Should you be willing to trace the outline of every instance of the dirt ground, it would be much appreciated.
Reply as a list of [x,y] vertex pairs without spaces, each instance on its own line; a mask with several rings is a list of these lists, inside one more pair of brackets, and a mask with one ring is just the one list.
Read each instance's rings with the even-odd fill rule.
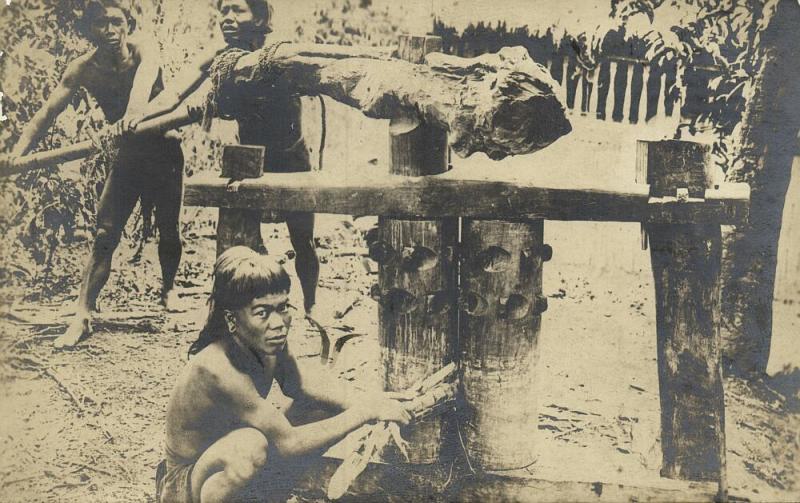
[[[1,333],[2,425],[0,456],[0,485],[4,501],[153,501],[155,466],[161,458],[165,408],[175,377],[185,363],[187,348],[202,324],[213,253],[213,241],[208,234],[189,241],[180,277],[183,313],[162,313],[148,297],[138,301],[114,293],[118,285],[136,281],[152,292],[159,282],[153,243],[148,244],[141,264],[116,274],[102,299],[103,309],[120,315],[101,315],[96,335],[74,351],[54,352],[50,343],[60,329],[59,317],[69,313],[69,301],[47,306],[17,305],[4,316]],[[536,463],[526,470],[534,477],[553,480],[624,482],[645,486],[675,486],[659,478],[658,404],[652,295],[649,270],[636,274],[583,267],[559,259],[557,254],[545,271],[545,291],[550,301],[541,332],[539,424],[524,434],[538,435],[540,450]],[[758,501],[796,501],[800,496],[798,419],[800,415],[797,387],[780,386],[779,381],[749,384],[729,378],[726,382],[728,457],[732,493]],[[326,372],[368,388],[379,380],[375,303],[365,294],[376,277],[367,273],[360,257],[350,251],[359,239],[351,223],[332,216],[321,218],[322,302],[335,304],[347,290],[361,293],[354,308],[340,320],[340,330],[365,334],[347,343],[339,359]],[[298,315],[290,341],[305,361],[315,365],[319,351],[317,335]],[[283,226],[264,226],[265,236],[273,236],[271,253],[283,255],[293,270]],[[548,224],[548,236],[571,224]],[[359,219],[355,227],[369,225],[369,219]]]
[[[165,314],[155,302],[160,280],[154,243],[147,243],[140,263],[130,264],[133,248],[124,244],[115,261],[115,271],[99,302],[103,313],[95,324],[96,335],[72,351],[55,352],[51,344],[68,319],[74,298],[53,299],[47,305],[20,303],[20,292],[3,291],[0,315],[0,498],[4,501],[154,501],[154,469],[161,458],[166,404],[175,379],[186,360],[186,352],[203,322],[213,260],[213,213],[189,208],[183,218],[198,222],[185,237],[186,247],[178,281],[182,312]],[[681,487],[679,483],[660,479],[659,411],[655,340],[655,317],[649,255],[638,247],[639,224],[568,223],[546,222],[545,240],[553,246],[555,258],[544,267],[544,290],[550,303],[542,324],[538,381],[539,415],[522,434],[538,436],[536,462],[525,470],[530,476],[543,479],[636,484],[645,487]],[[732,494],[756,501],[800,501],[800,376],[797,371],[756,383],[726,379],[728,470]],[[320,215],[317,228],[322,266],[319,303],[342,308],[342,302],[357,301],[333,331],[363,334],[347,343],[335,364],[321,370],[363,388],[380,386],[377,334],[377,309],[367,292],[378,276],[369,272],[354,247],[363,246],[362,234],[375,220]],[[318,336],[297,313],[290,341],[304,364],[317,365],[319,352]],[[271,252],[285,258],[291,275],[294,267],[285,225],[264,225],[262,230]],[[89,243],[82,243],[70,252],[86,255]],[[293,305],[303,306],[294,281]],[[794,303],[792,317],[800,319],[800,303]]]

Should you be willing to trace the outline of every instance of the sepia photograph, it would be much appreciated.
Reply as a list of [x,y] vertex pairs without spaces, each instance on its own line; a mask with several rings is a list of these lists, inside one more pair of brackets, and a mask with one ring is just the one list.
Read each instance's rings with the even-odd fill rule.
[[0,3],[0,502],[193,503],[460,502],[800,502],[800,0],[6,0]]

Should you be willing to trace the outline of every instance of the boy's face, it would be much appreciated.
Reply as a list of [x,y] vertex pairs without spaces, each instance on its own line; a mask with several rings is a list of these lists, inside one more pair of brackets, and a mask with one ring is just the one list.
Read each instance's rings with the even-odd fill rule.
[[126,42],[129,29],[129,23],[124,11],[118,8],[109,7],[104,9],[102,13],[94,19],[91,25],[91,29],[93,37],[98,47],[101,47],[113,50],[119,50]]
[[220,23],[220,27],[226,43],[230,45],[240,44],[247,41],[251,34],[255,32],[258,25],[253,13],[248,4],[245,0],[222,0],[219,4],[219,11],[221,16]]
[[255,298],[247,305],[233,312],[236,327],[235,336],[245,345],[257,354],[270,356],[278,353],[285,346],[291,321],[291,316],[288,311],[288,292],[284,292]]

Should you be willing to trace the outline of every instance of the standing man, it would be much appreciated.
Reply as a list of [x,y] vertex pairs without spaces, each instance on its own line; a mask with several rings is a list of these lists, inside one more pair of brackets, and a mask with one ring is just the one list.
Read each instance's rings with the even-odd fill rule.
[[[119,139],[119,151],[109,171],[97,210],[97,233],[82,281],[76,315],[66,332],[54,341],[57,348],[73,346],[91,334],[90,318],[99,294],[109,277],[113,255],[125,225],[137,201],[141,200],[143,209],[154,208],[156,225],[159,235],[158,253],[162,271],[163,286],[161,296],[162,303],[169,309],[174,295],[173,286],[181,256],[182,248],[178,226],[181,206],[183,158],[179,140],[153,134],[134,137],[127,135]],[[24,130],[12,153],[12,158],[27,154],[38,142],[78,89],[82,87],[95,98],[109,124],[115,124],[117,131],[124,132],[129,118],[138,116],[144,108],[163,88],[157,48],[132,39],[135,21],[123,0],[90,0],[83,13],[82,24],[87,38],[95,45],[95,49],[71,62],[57,87]]]
[[[300,97],[289,88],[289,83],[282,79],[273,84],[268,96],[256,90],[240,89],[225,98],[227,110],[236,110],[235,116],[239,129],[239,141],[243,144],[265,146],[267,151],[265,172],[302,172],[311,170],[308,150],[302,133]],[[210,69],[215,58],[224,53],[248,53],[262,48],[269,41],[274,51],[284,42],[267,40],[272,30],[273,8],[267,0],[218,0],[219,24],[225,44],[224,48],[199,58],[196,62],[188,64],[174,80],[179,84],[151,104],[139,120],[152,118],[171,112],[184,100],[194,104],[197,97],[203,98],[208,91]],[[301,212],[270,212],[264,221],[286,221],[291,243],[296,253],[295,266],[304,297],[304,306],[308,319],[322,331],[316,300],[316,294],[320,271],[319,261],[314,240],[314,214]],[[207,115],[214,112],[206,110]]]

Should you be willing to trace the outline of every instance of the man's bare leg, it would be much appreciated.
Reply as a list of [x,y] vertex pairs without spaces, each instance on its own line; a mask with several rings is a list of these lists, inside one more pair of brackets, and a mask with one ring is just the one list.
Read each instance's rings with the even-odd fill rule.
[[235,497],[254,479],[267,463],[268,443],[266,437],[258,430],[251,428],[241,428],[226,435],[210,446],[200,457],[193,467],[191,478],[192,496],[195,503],[203,503],[235,501]]
[[160,160],[163,164],[160,168],[166,173],[170,173],[169,178],[163,181],[162,187],[154,187],[158,196],[155,211],[155,223],[159,233],[158,252],[162,275],[162,283],[161,302],[167,311],[177,311],[177,296],[174,290],[174,283],[182,255],[182,244],[180,236],[180,216],[182,196],[182,180],[183,158],[179,143],[166,144]]
[[304,307],[307,314],[312,315],[316,301],[316,291],[319,279],[320,266],[314,241],[314,213],[293,213],[287,216],[286,221],[291,242],[296,254],[295,263],[296,271],[304,296]]
[[75,316],[64,334],[58,337],[53,343],[56,348],[63,348],[75,346],[79,342],[91,334],[91,312],[96,309],[96,302],[100,292],[110,276],[111,265],[114,251],[119,241],[118,237],[110,236],[107,230],[99,230],[84,272]]
[[138,193],[130,187],[126,187],[126,181],[120,166],[113,166],[110,171],[98,204],[97,219],[97,234],[83,275],[75,317],[64,334],[54,341],[55,348],[65,348],[74,346],[83,339],[91,335],[91,312],[96,310],[97,297],[109,278],[113,254],[119,242],[125,224],[133,209],[138,198]]

